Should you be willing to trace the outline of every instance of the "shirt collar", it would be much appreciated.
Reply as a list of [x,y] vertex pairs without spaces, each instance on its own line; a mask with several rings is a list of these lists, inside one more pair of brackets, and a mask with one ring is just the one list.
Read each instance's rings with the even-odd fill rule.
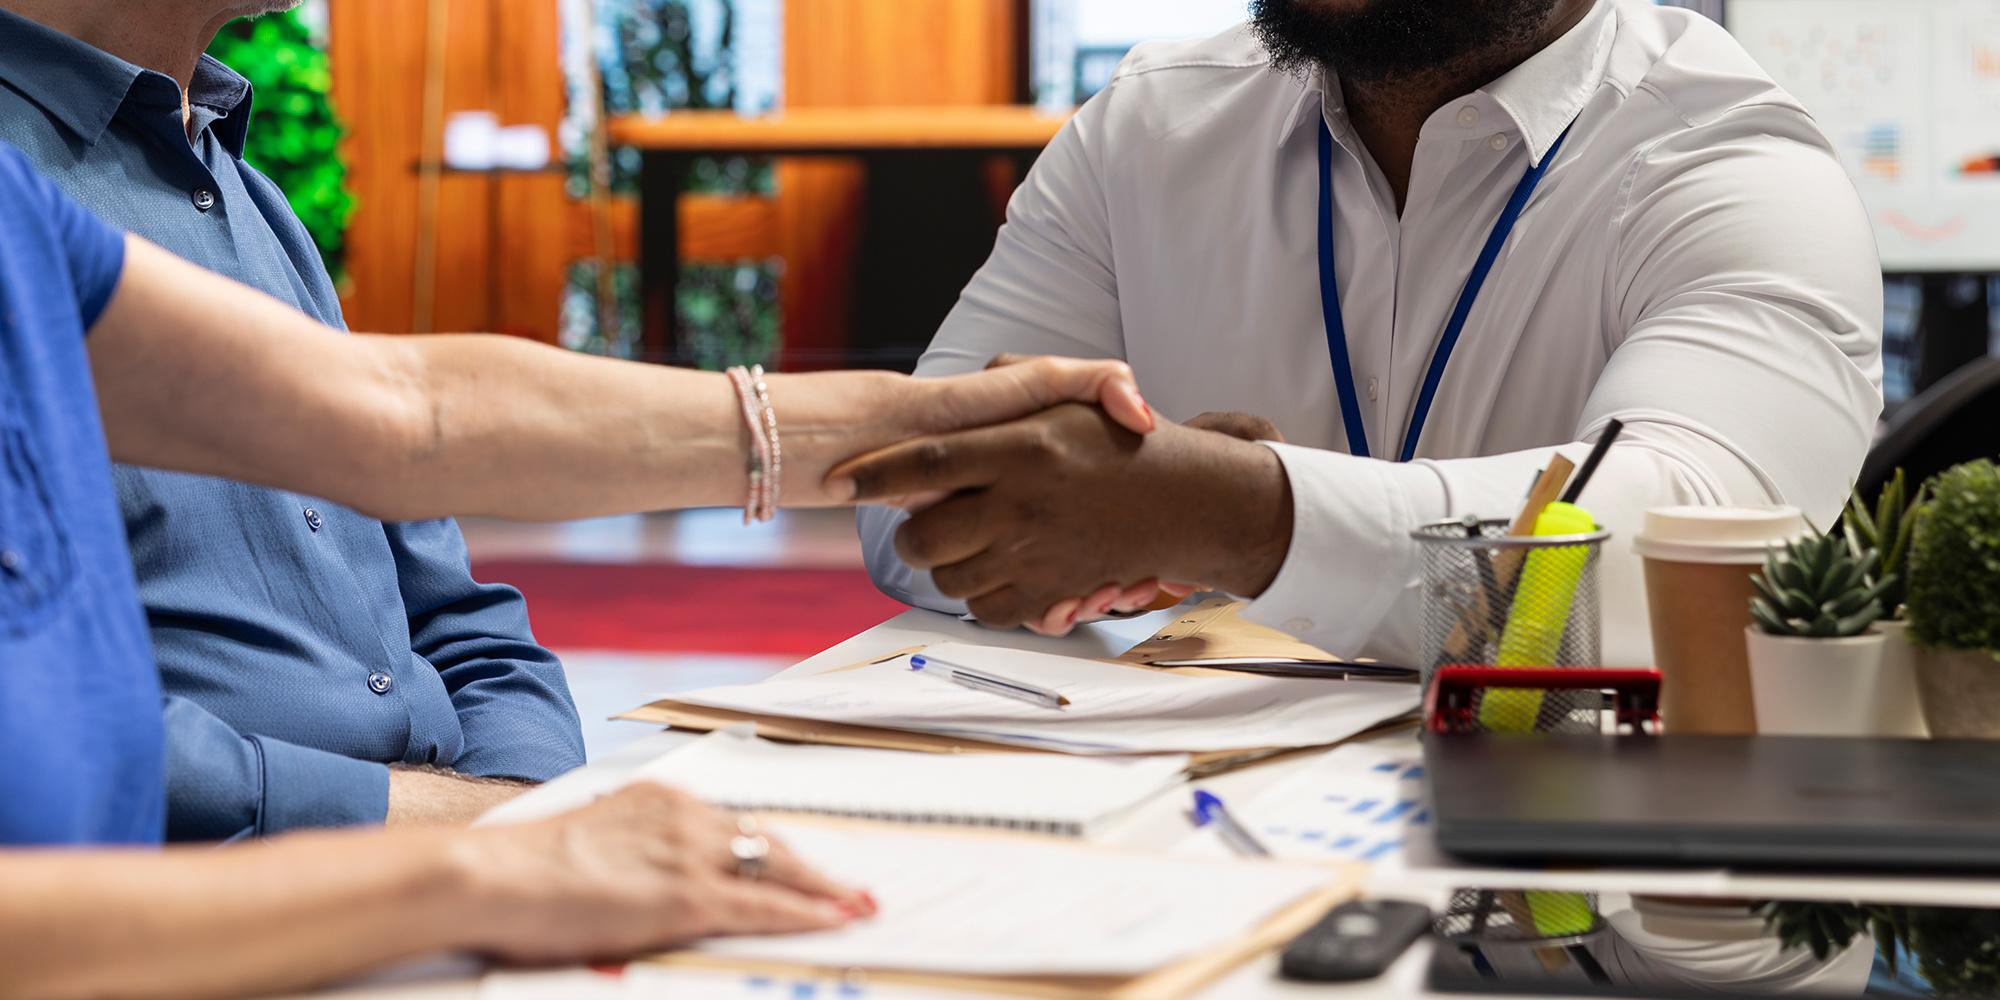
[[[1606,75],[1616,22],[1612,2],[1600,0],[1588,15],[1560,38],[1481,90],[1513,120],[1523,137],[1533,164],[1538,164],[1577,116]],[[1324,120],[1344,113],[1344,100],[1337,75],[1323,67],[1305,80],[1279,134],[1280,145],[1308,120]],[[1462,99],[1446,103],[1447,108],[1458,106]]]
[[1526,142],[1532,163],[1537,165],[1571,125],[1605,78],[1616,27],[1614,3],[1599,0],[1590,13],[1566,34],[1481,90],[1511,118]]
[[[179,87],[169,77],[139,66],[19,15],[0,8],[0,82],[14,88],[89,145],[95,145],[126,102],[132,98],[169,100],[178,105]],[[189,101],[220,113],[213,132],[233,156],[241,158],[251,106],[252,88],[246,79],[205,54],[198,63],[189,90]]]
[[203,54],[198,61],[189,89],[189,100],[192,105],[213,110],[218,116],[211,127],[215,136],[233,157],[242,159],[254,98],[253,87],[246,78],[207,54]]

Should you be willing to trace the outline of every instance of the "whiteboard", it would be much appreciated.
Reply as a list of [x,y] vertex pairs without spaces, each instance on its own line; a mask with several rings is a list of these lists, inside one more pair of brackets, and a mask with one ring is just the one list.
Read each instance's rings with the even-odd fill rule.
[[1907,272],[2000,271],[2000,0],[1731,0],[1726,9],[1728,27],[1756,60],[1812,113],[1832,140],[1872,216],[1885,270]]

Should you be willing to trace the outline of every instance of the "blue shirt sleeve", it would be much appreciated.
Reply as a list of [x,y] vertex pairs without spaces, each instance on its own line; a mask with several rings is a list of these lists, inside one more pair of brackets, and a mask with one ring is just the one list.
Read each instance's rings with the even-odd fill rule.
[[389,774],[386,766],[258,735],[245,735],[189,699],[168,695],[163,704],[166,737],[168,802],[167,840],[174,841],[224,841],[309,828],[382,824],[387,812]]
[[462,750],[449,766],[465,775],[545,781],[582,765],[585,759],[579,718],[558,658],[533,639],[525,600],[515,588],[473,580],[463,536],[453,520],[386,523],[384,527],[397,567],[397,580],[408,615],[412,650],[438,670],[448,692],[463,735]]
[[31,171],[33,184],[60,239],[74,286],[75,299],[84,328],[88,331],[101,316],[120,280],[125,259],[125,234],[102,221],[39,174]]

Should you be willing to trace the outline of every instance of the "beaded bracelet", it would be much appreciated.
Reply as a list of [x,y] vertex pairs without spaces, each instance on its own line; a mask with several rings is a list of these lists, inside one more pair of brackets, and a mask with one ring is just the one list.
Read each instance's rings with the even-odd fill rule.
[[762,415],[764,435],[768,445],[768,464],[762,505],[757,520],[767,522],[775,518],[779,507],[782,482],[782,449],[775,410],[771,400],[765,370],[759,365],[753,365],[749,374]]
[[765,522],[774,519],[778,507],[782,455],[774,409],[771,404],[764,371],[760,365],[747,369],[741,366],[729,368],[726,372],[736,391],[750,440],[746,463],[748,487],[744,511],[744,523]]

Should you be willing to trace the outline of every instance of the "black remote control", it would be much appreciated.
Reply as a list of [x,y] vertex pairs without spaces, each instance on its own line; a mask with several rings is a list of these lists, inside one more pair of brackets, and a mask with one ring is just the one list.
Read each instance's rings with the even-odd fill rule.
[[1283,949],[1280,974],[1287,979],[1318,982],[1338,982],[1368,980],[1382,975],[1410,945],[1429,931],[1431,924],[1430,912],[1421,905],[1391,900],[1358,900],[1338,905]]

